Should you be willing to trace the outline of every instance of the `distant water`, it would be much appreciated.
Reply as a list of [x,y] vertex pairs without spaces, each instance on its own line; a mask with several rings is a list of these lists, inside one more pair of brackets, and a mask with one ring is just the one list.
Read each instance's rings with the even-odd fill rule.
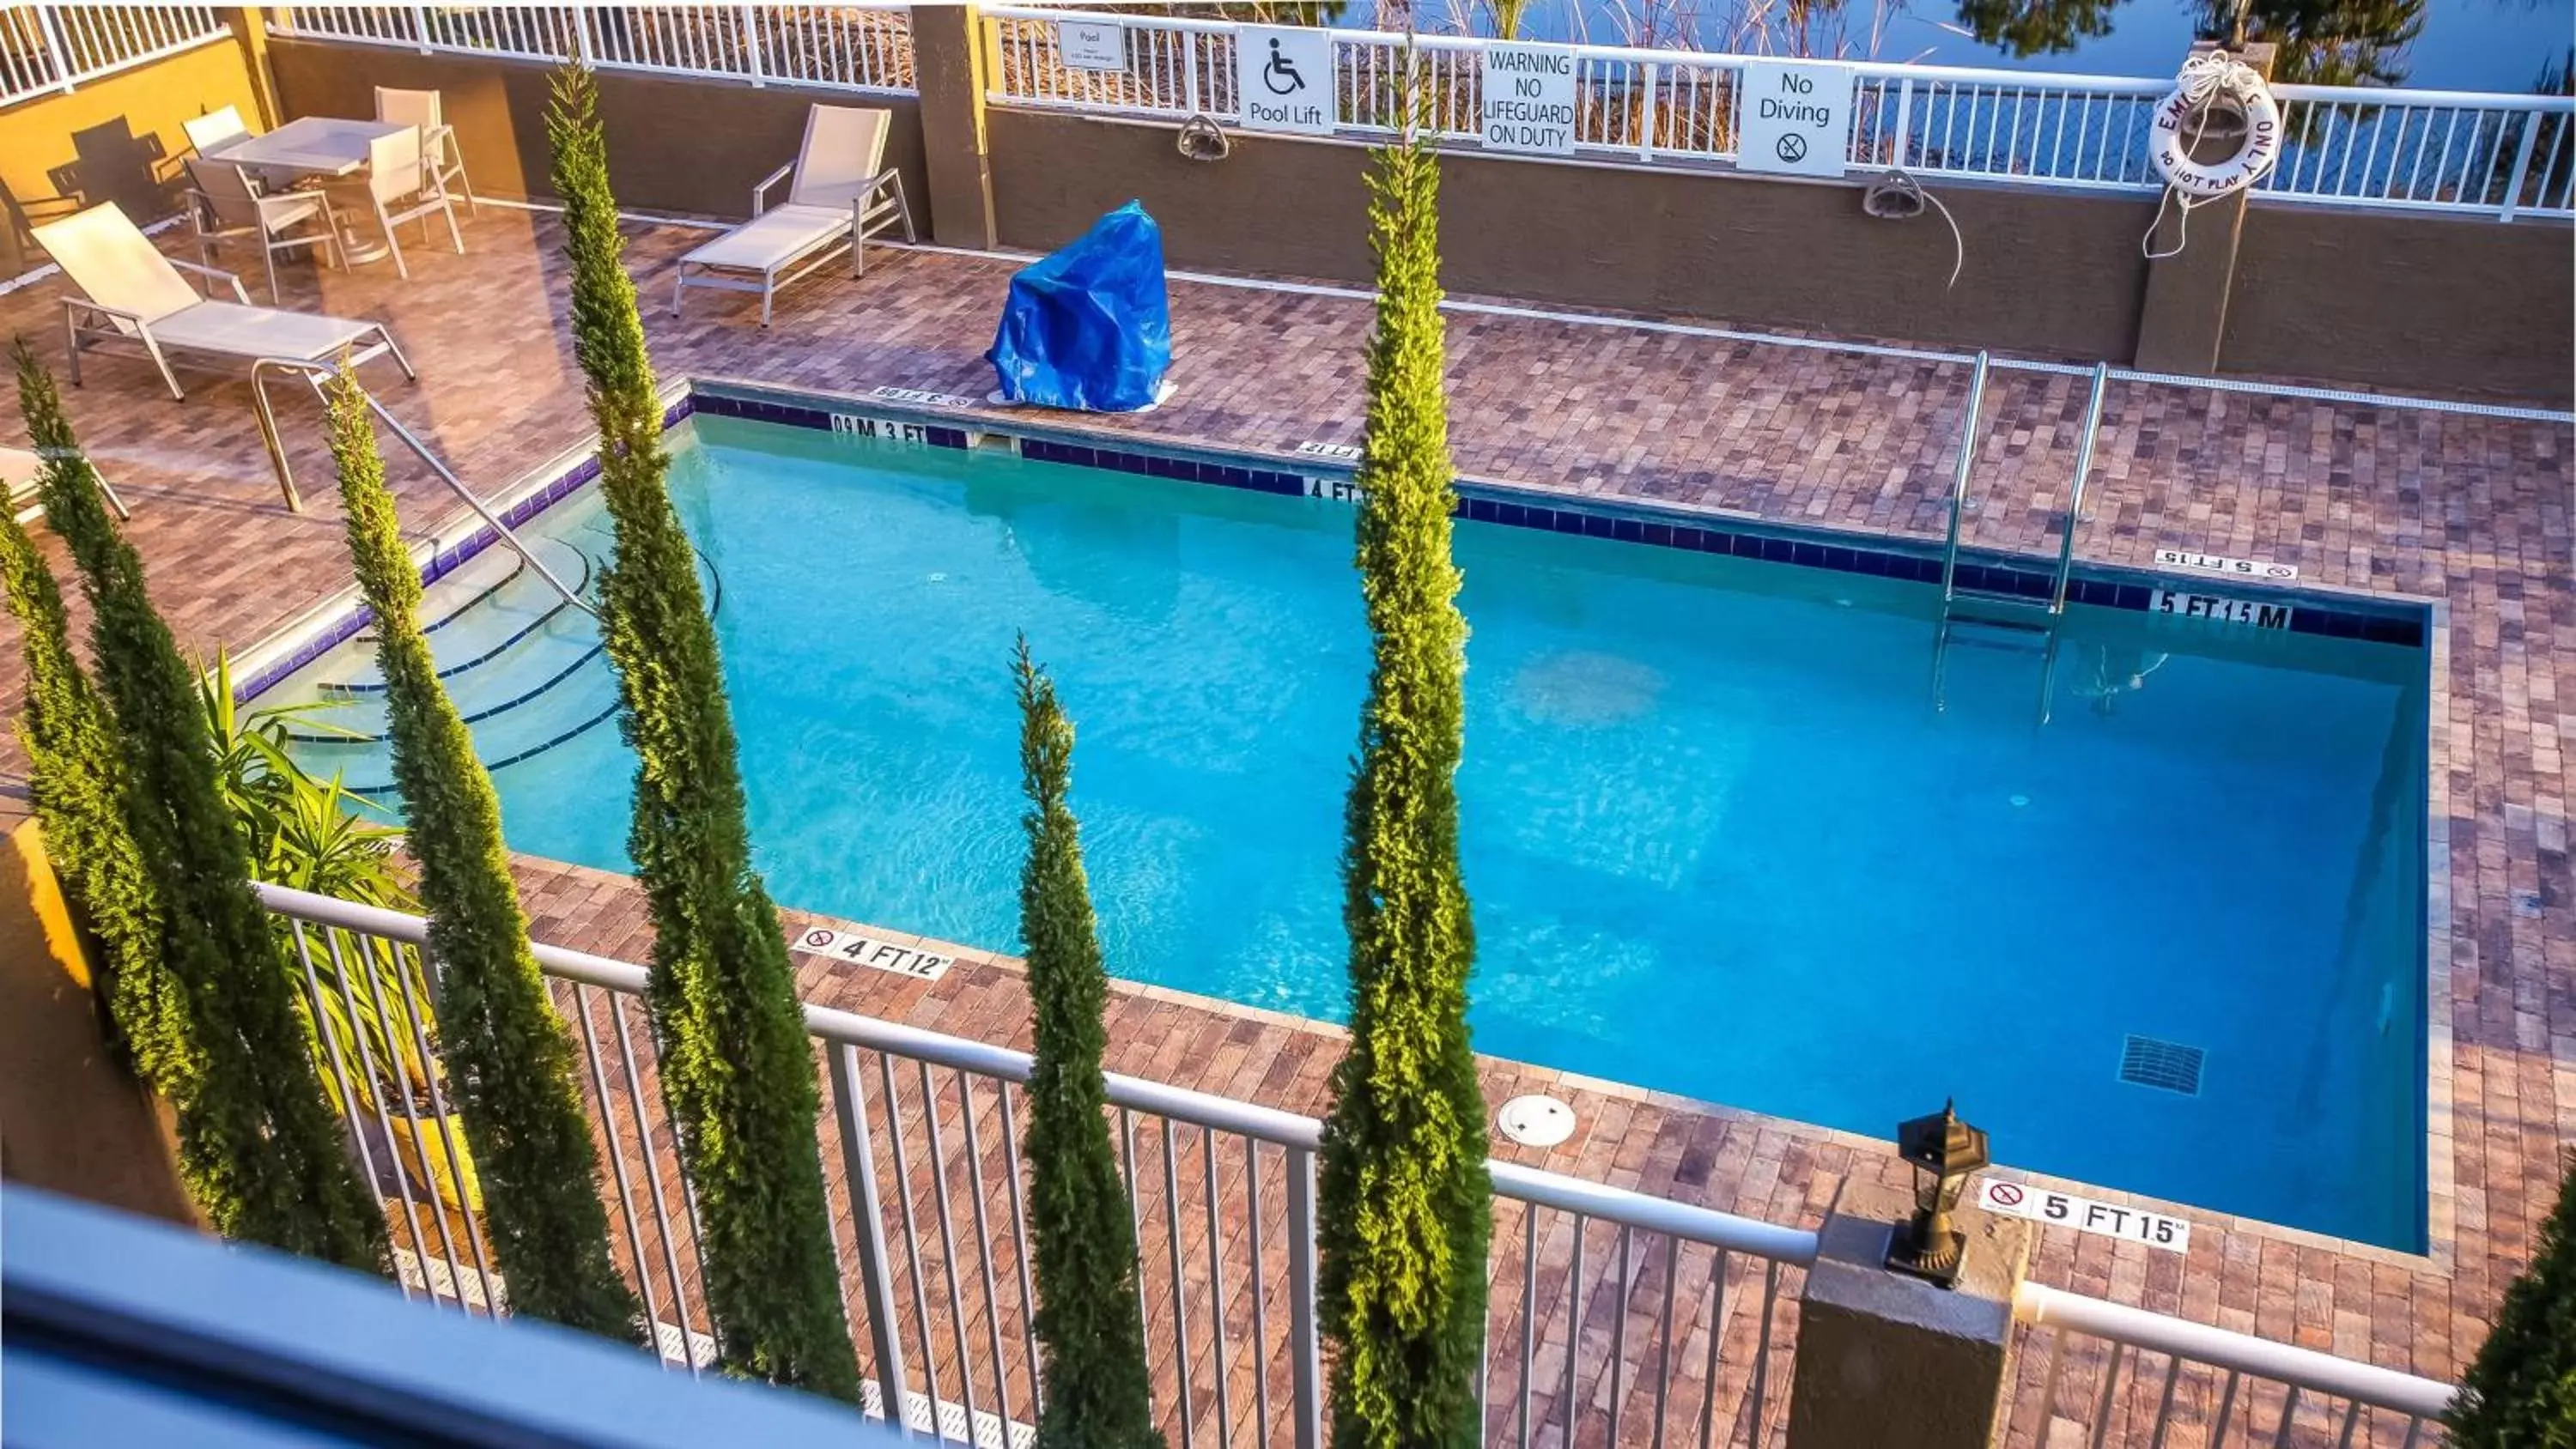
[[[1985,44],[1960,30],[1960,0],[1922,0],[1891,12],[1871,43],[1873,9],[1867,0],[1846,0],[1839,30],[1857,57],[1944,65],[2126,76],[2169,75],[2191,45],[2201,8],[2178,0],[2053,0],[2059,7],[2102,11],[2108,33],[2077,39],[2069,49],[2017,57],[2006,47]],[[2534,89],[2544,65],[2563,54],[2576,36],[2576,0],[2328,0],[2355,33],[2387,28],[2411,15],[2419,24],[2413,40],[2384,47],[2374,60],[2399,83],[2414,88],[2522,93]],[[1732,6],[1708,0],[1531,0],[1521,30],[1532,39],[1586,39],[1599,44],[1629,44],[1620,14],[1646,17],[1659,24],[1663,37],[1694,32],[1702,49],[1764,48],[1728,45]],[[1455,4],[1426,0],[1416,8],[1426,28],[1457,29],[1459,15],[1470,15],[1476,33],[1491,33],[1493,20],[1484,0]],[[1352,4],[1341,24],[1364,27],[1382,20],[1369,3]],[[2017,12],[2046,11],[2052,0],[2014,0]],[[1697,16],[1690,31],[1677,30],[1676,14]],[[2265,6],[2257,0],[2257,39]]]

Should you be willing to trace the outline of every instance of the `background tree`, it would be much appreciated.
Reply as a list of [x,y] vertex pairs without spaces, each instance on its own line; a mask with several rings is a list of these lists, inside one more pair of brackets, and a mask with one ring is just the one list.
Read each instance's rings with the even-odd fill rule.
[[1465,623],[1454,602],[1460,578],[1451,556],[1452,468],[1448,449],[1437,243],[1437,158],[1414,126],[1402,142],[1374,153],[1370,218],[1379,293],[1368,355],[1368,394],[1356,554],[1374,654],[1348,805],[1343,863],[1349,952],[1351,1045],[1333,1074],[1334,1101],[1324,1129],[1319,1231],[1323,1325],[1338,1347],[1332,1380],[1333,1442],[1343,1446],[1470,1446],[1480,1437],[1473,1382],[1482,1342],[1490,1210],[1483,1107],[1464,1012],[1474,936],[1458,863],[1456,773],[1462,748]]
[[306,1027],[266,911],[253,893],[248,849],[217,788],[215,756],[193,673],[149,600],[140,557],[120,535],[63,415],[53,382],[22,344],[17,355],[22,410],[46,466],[39,479],[43,506],[83,574],[100,689],[122,742],[123,822],[159,908],[159,961],[187,995],[199,1077],[181,1108],[194,1114],[198,1203],[218,1232],[354,1267],[381,1269],[385,1245],[380,1208],[355,1172],[306,1046]]
[[1021,920],[1035,1040],[1026,1137],[1039,1335],[1048,1395],[1036,1430],[1040,1449],[1158,1449],[1165,1441],[1153,1427],[1136,1279],[1133,1227],[1104,1112],[1107,1104],[1102,1068],[1107,981],[1068,787],[1074,730],[1062,713],[1051,681],[1035,666],[1023,636],[1013,660],[1022,716],[1021,753],[1029,851],[1021,878]]
[[329,392],[331,434],[354,569],[375,621],[395,784],[404,802],[410,852],[418,864],[440,1023],[439,1046],[485,1192],[487,1226],[515,1310],[608,1336],[636,1337],[640,1311],[612,1261],[597,1165],[566,1029],[549,1002],[503,845],[498,799],[464,722],[439,681],[437,663],[416,615],[423,587],[402,537],[364,395],[345,367]]
[[2531,1263],[2508,1289],[2491,1332],[2466,1377],[2451,1426],[2451,1443],[2458,1449],[2576,1449],[2576,1151],[2563,1157],[2557,1205],[2541,1227]]
[[623,251],[592,79],[573,67],[559,72],[547,121],[571,275],[572,332],[601,438],[601,490],[612,519],[616,549],[599,596],[603,645],[619,676],[621,733],[639,759],[628,845],[656,927],[647,999],[661,1052],[662,1086],[696,1195],[702,1229],[701,1279],[725,1363],[739,1371],[857,1402],[860,1388],[838,1281],[817,1142],[818,1084],[781,924],[750,859],[745,801],[715,635],[697,578],[694,554],[666,491],[662,413]]

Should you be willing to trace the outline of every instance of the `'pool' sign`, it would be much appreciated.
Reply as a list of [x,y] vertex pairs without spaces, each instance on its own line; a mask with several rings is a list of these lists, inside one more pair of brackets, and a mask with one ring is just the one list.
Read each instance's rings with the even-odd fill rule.
[[1842,176],[1849,151],[1853,117],[1854,79],[1849,66],[1829,63],[1747,61],[1743,66],[1737,162],[1741,170],[1833,178]]
[[2112,1204],[1992,1178],[1979,1181],[1978,1205],[1987,1210],[2094,1234],[2120,1238],[2178,1254],[2187,1252],[2191,1224],[2178,1217]]
[[1574,151],[1576,56],[1572,47],[1534,44],[1487,43],[1481,81],[1483,145],[1488,149],[1566,156]]

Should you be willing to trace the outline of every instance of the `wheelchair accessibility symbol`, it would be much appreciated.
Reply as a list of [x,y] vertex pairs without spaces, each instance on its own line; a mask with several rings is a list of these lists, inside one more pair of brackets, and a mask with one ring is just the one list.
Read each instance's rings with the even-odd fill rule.
[[1268,43],[1270,55],[1261,73],[1263,84],[1273,95],[1285,97],[1305,90],[1306,83],[1293,62],[1281,53],[1281,40],[1273,37]]
[[1778,137],[1775,144],[1775,152],[1784,163],[1794,164],[1803,161],[1807,153],[1807,142],[1804,136],[1796,132],[1789,132]]

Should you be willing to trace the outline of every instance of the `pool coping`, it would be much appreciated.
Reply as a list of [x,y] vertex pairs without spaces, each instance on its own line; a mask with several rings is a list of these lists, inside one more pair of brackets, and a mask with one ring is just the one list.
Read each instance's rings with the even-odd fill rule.
[[[2453,946],[2449,803],[2449,604],[2441,599],[2324,585],[2077,560],[2068,602],[2146,614],[2156,590],[2287,602],[2289,631],[2421,648],[2428,672],[2423,994],[2420,1017],[2426,1059],[2421,1122],[2424,1252],[2408,1251],[2001,1164],[1985,1169],[1990,1176],[2182,1217],[2193,1223],[2451,1278],[2458,1267],[2450,959]],[[1081,425],[1059,411],[1019,409],[888,385],[860,394],[700,375],[667,380],[660,389],[666,431],[697,413],[967,451],[998,437],[1020,458],[1290,496],[1352,499],[1356,457],[1194,443]],[[1771,520],[1742,510],[1604,498],[1458,475],[1461,519],[1918,583],[1940,583],[1940,544],[1895,533]],[[236,699],[252,700],[360,631],[372,618],[354,582],[275,630],[235,659]],[[1488,1057],[1553,1074],[1570,1087],[1723,1120],[1776,1126],[1805,1138],[1884,1154],[1886,1139],[1509,1058]],[[599,475],[595,429],[530,469],[487,502],[514,529],[578,492]],[[426,586],[501,542],[498,532],[461,501],[411,550]],[[2054,564],[2034,554],[1962,545],[1960,583],[2044,601]],[[1329,1021],[1123,979],[1122,989],[1206,1011],[1336,1036],[1347,1030]],[[1017,957],[807,910],[786,914],[842,924],[1016,972],[1025,969]]]

